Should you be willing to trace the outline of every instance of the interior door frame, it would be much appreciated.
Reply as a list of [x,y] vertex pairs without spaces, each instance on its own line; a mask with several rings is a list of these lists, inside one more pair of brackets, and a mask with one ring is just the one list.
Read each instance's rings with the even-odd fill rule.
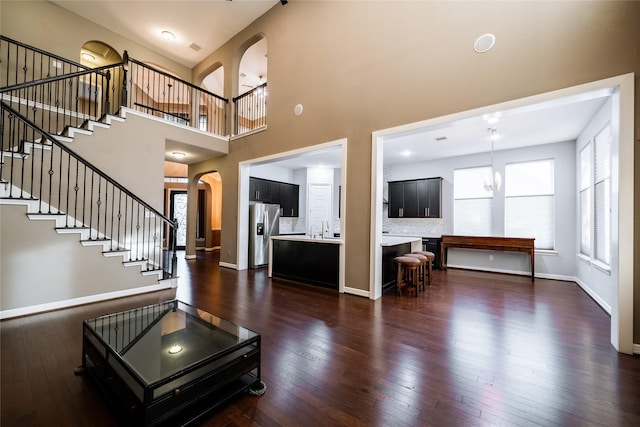
[[[172,221],[175,220],[174,215],[174,209],[175,211],[174,202],[174,196],[178,194],[184,194],[188,196],[188,191],[185,189],[170,189],[169,194],[169,208],[170,218]],[[182,245],[180,246],[176,245],[176,250],[185,250],[186,245]],[[186,207],[185,210],[185,216],[187,222],[188,220],[188,214],[187,216],[188,207]],[[185,236],[187,231],[187,227],[184,227],[185,231]],[[187,206],[188,206],[188,199],[187,201]]]

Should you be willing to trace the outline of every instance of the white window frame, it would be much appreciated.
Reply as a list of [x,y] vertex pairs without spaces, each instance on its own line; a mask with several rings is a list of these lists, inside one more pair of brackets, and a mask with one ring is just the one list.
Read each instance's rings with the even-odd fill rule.
[[[593,243],[592,258],[594,264],[606,270],[610,270],[611,256],[611,142],[612,138],[611,129],[611,123],[609,122],[594,136],[593,175],[593,234],[592,239]],[[599,189],[603,190],[602,209],[599,209]]]
[[590,141],[578,152],[578,190],[579,226],[579,254],[584,257],[591,259],[593,246],[593,241],[592,236],[594,232],[593,228],[592,213],[592,202],[593,160],[592,145]]
[[[509,163],[505,165],[505,197],[504,220],[504,235],[511,237],[535,238],[534,244],[535,250],[550,251],[555,251],[555,160],[551,158]],[[526,169],[535,164],[541,164],[542,169],[532,173]],[[531,182],[535,177],[539,177],[534,186],[528,185],[527,181]],[[543,171],[549,172],[549,176],[539,175]]]

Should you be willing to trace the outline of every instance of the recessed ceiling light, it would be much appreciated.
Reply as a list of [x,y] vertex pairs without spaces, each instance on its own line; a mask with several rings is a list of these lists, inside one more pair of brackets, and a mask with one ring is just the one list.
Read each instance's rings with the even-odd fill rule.
[[172,32],[168,31],[162,31],[162,33],[161,34],[164,39],[170,41],[175,39],[175,35]]
[[412,154],[410,150],[405,150],[400,153],[400,154],[405,157],[408,157],[412,155],[410,154]]
[[180,159],[186,157],[186,154],[182,152],[173,152],[172,155],[176,158]]
[[494,46],[496,38],[493,34],[487,33],[477,38],[474,44],[474,50],[479,53],[483,53],[488,51]]
[[93,62],[95,59],[95,57],[89,53],[83,52],[81,55],[82,59],[86,61]]
[[484,120],[489,124],[493,124],[498,123],[501,117],[501,113],[499,112],[497,112],[492,114],[487,114],[483,115],[483,120]]

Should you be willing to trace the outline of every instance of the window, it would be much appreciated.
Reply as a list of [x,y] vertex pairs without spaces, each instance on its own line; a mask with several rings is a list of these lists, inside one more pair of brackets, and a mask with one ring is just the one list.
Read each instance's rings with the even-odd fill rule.
[[165,113],[163,118],[167,121],[179,124],[188,125],[189,125],[189,114],[185,113]]
[[507,164],[505,168],[505,235],[511,237],[535,237],[535,249],[554,249],[554,163],[553,159]]
[[587,144],[579,153],[579,180],[578,182],[580,218],[580,253],[589,257],[591,256],[591,236],[592,232],[591,223],[591,182],[592,178],[591,173],[591,144]]
[[207,121],[207,115],[205,114],[200,114],[199,117],[199,130],[203,131],[207,131],[208,130]]
[[610,160],[611,128],[609,124],[594,137],[594,147],[595,151],[594,160],[594,209],[595,259],[609,265],[610,263],[610,241],[611,217],[610,186]]
[[454,170],[454,233],[459,235],[486,236],[493,234],[492,220],[493,214],[492,204],[493,200],[493,193],[485,191],[484,184],[484,179],[491,174],[491,169],[489,166]]

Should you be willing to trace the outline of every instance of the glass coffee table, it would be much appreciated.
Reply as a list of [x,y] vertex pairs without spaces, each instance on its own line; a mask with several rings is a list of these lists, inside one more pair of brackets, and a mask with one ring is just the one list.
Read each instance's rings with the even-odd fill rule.
[[240,392],[247,391],[254,395],[261,395],[267,389],[260,379],[261,335],[177,300],[173,300],[83,321],[83,341],[82,366],[77,368],[77,373],[86,373],[94,380],[107,398],[123,424],[139,426],[186,425],[212,410]]

